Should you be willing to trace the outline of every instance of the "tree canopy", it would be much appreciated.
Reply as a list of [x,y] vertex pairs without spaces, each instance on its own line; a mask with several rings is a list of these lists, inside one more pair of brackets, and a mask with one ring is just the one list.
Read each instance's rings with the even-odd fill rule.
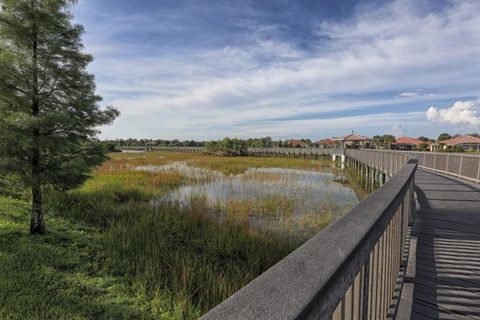
[[206,143],[206,148],[208,151],[228,156],[247,155],[247,144],[245,140],[234,138],[232,139],[227,137],[223,139],[218,141],[210,141]]
[[87,178],[91,169],[103,161],[107,156],[101,144],[93,139],[97,135],[99,126],[111,123],[119,114],[117,110],[111,107],[100,109],[99,102],[103,99],[95,93],[94,77],[86,71],[86,67],[93,60],[92,56],[84,53],[81,38],[83,31],[82,25],[72,24],[72,16],[69,10],[74,1],[70,0],[0,0],[0,151],[0,172],[8,172],[18,174],[26,186],[32,188],[32,216],[31,233],[44,233],[42,213],[42,186],[49,185],[59,189],[67,189],[77,186]]
[[437,141],[441,142],[442,141],[447,140],[451,138],[451,135],[447,133],[442,133],[438,136]]

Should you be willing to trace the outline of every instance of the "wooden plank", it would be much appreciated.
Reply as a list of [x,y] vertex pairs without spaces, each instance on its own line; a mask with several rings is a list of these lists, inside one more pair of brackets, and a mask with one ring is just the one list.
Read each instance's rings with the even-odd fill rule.
[[413,279],[413,295],[411,319],[480,319],[480,189],[476,186],[432,173],[419,170],[416,176],[416,189],[421,209],[412,229],[417,238],[415,269],[416,273]]

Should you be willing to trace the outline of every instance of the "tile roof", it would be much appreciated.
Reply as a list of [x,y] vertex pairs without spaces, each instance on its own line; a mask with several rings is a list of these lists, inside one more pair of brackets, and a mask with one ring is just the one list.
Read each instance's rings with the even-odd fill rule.
[[313,143],[319,145],[325,144],[328,145],[332,145],[336,143],[334,140],[330,139],[322,139]]
[[469,144],[480,144],[480,138],[474,137],[470,135],[464,135],[462,136],[453,138],[446,140],[440,142],[447,145]]
[[300,140],[294,139],[290,139],[286,141],[288,143],[286,144],[293,145],[300,145],[305,143]]
[[423,144],[430,144],[427,142],[425,142],[415,138],[407,137],[398,137],[400,138],[396,138],[396,142],[393,144],[400,144],[411,145],[415,145],[417,146]]

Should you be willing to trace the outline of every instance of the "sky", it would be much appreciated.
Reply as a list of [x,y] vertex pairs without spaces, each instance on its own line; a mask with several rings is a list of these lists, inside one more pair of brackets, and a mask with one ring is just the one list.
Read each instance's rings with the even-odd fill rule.
[[84,50],[96,58],[87,69],[96,76],[97,93],[104,97],[103,106],[112,105],[121,111],[121,116],[110,126],[101,128],[101,138],[108,139],[122,138],[181,139],[207,140],[228,137],[244,138],[270,136],[276,139],[297,138],[317,139],[348,134],[352,131],[369,136],[384,134],[437,137],[442,132],[463,133],[480,131],[480,0],[170,0],[80,0],[72,9],[75,23],[84,25]]

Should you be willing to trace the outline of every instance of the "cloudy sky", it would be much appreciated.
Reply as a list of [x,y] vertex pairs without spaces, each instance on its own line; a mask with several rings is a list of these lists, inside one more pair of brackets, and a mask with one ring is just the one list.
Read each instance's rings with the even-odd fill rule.
[[385,134],[435,137],[442,132],[459,133],[480,131],[480,0],[267,0],[81,0],[73,9],[75,21],[84,25],[86,33],[83,38],[86,51],[94,55],[95,59],[88,69],[95,74],[99,93],[104,97],[104,104],[116,106],[122,114],[111,127],[103,128],[102,138],[153,138],[208,139],[229,137],[319,138],[345,134],[353,130],[364,135]]

